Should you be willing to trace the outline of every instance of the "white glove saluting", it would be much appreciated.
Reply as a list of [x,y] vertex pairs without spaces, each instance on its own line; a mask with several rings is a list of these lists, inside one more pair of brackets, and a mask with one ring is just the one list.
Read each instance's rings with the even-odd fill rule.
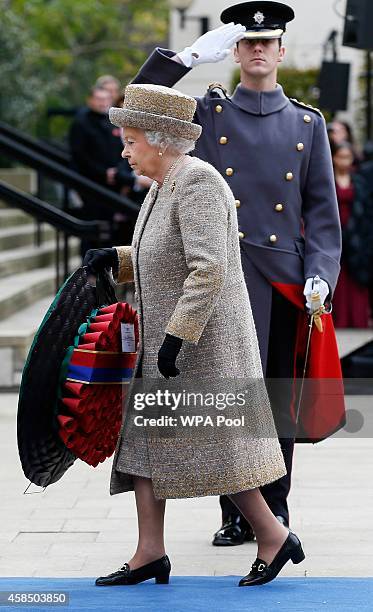
[[206,33],[196,40],[191,47],[187,47],[181,52],[177,54],[183,64],[187,67],[193,67],[199,64],[208,63],[215,63],[224,60],[229,54],[232,48],[237,42],[243,38],[243,33],[247,30],[244,26],[231,22]]
[[[313,278],[308,278],[305,285],[303,293],[306,298],[306,308],[311,314],[321,306],[324,305],[325,300],[329,293],[330,292],[329,287],[327,282],[317,276]],[[318,291],[320,295],[320,300],[318,304],[311,300],[312,291],[318,286]]]

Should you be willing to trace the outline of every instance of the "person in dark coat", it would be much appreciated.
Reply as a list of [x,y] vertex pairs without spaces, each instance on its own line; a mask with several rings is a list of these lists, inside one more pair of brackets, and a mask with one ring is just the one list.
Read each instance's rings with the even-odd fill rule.
[[[74,168],[84,176],[104,186],[114,190],[119,190],[115,180],[117,166],[121,161],[122,142],[120,129],[111,125],[108,116],[108,112],[112,99],[111,95],[105,88],[94,86],[91,91],[86,106],[78,112],[72,124],[69,135],[70,149]],[[106,218],[105,211],[100,207],[91,202],[85,211],[86,218]],[[130,185],[134,182],[129,166],[127,179]]]
[[[288,298],[288,291],[297,287],[299,302],[309,309],[314,280],[317,275],[321,280],[321,303],[331,300],[340,269],[341,234],[330,150],[324,118],[318,110],[286,97],[282,87],[276,83],[277,69],[285,54],[281,39],[287,23],[295,17],[291,7],[278,3],[245,2],[226,9],[220,17],[225,25],[204,35],[180,53],[164,49],[156,49],[140,70],[132,83],[156,83],[171,87],[198,64],[220,62],[234,49],[235,60],[241,67],[241,82],[230,98],[221,85],[212,84],[205,95],[197,100],[196,122],[202,125],[203,132],[194,152],[196,156],[212,164],[224,177],[234,193],[238,216],[242,262],[253,310],[264,373],[273,379],[293,379],[299,310]],[[269,384],[270,397],[288,474],[275,483],[262,488],[263,495],[272,511],[284,524],[289,525],[287,498],[290,488],[294,442],[296,427],[290,412],[290,384],[280,393],[272,391]],[[227,497],[221,497],[223,524],[214,537],[214,545],[236,545],[254,537],[250,527]],[[343,419],[338,412],[332,432],[341,427]],[[340,361],[335,357],[337,370]]]
[[364,161],[360,165],[359,169],[359,173],[365,178],[368,184],[371,193],[373,198],[373,141],[367,141],[364,147]]
[[333,318],[337,328],[368,328],[370,308],[369,303],[369,285],[372,278],[373,256],[373,204],[368,183],[360,173],[353,173],[354,154],[352,146],[348,141],[332,145],[332,153],[339,209],[342,229],[343,245],[341,265],[341,272],[334,295],[333,310]]
[[[87,106],[78,112],[72,124],[69,137],[72,160],[74,169],[84,176],[115,192],[131,197],[136,181],[128,162],[121,157],[123,147],[120,129],[112,125],[108,116],[108,110],[112,103],[112,93],[103,87],[94,85],[87,100]],[[112,208],[107,210],[98,202],[91,197],[82,195],[83,203],[82,218],[89,220],[105,220],[110,222],[112,235],[108,243],[109,245],[121,235],[121,239],[127,233],[127,241],[131,240],[133,228],[133,222],[121,214],[113,214]],[[81,248],[82,255],[90,248],[101,246],[92,241],[83,240]],[[145,197],[146,193],[141,194]]]

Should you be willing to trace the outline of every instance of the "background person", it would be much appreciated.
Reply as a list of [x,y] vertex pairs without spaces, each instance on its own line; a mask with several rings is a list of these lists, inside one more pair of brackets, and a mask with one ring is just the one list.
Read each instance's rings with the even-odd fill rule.
[[329,138],[331,146],[336,145],[347,142],[350,144],[352,149],[354,158],[353,161],[353,166],[356,170],[358,168],[363,156],[357,147],[352,126],[348,122],[335,119],[327,126]]
[[[78,113],[72,124],[69,136],[71,154],[74,166],[79,172],[88,178],[110,188],[115,188],[115,181],[116,167],[121,157],[122,144],[120,130],[112,126],[108,117],[108,112],[112,99],[111,94],[104,88],[95,86],[91,90],[87,100],[87,106]],[[87,211],[88,215],[93,214],[92,206]],[[98,209],[93,212],[97,213]]]
[[111,96],[111,101],[110,105],[117,105],[121,98],[123,102],[123,97],[120,91],[120,81],[115,77],[111,75],[103,75],[98,77],[96,81],[95,86],[96,87],[102,88],[109,92]]
[[[112,95],[106,88],[94,86],[91,91],[87,100],[87,106],[79,111],[72,124],[69,135],[69,139],[73,168],[89,179],[113,191],[130,195],[131,190],[135,183],[132,171],[126,161],[121,158],[122,145],[121,130],[110,123],[108,116],[108,111],[112,101]],[[81,216],[88,220],[105,220],[111,224],[112,237],[107,243],[111,245],[119,226],[124,240],[125,227],[127,232],[127,241],[131,240],[133,228],[133,224],[119,212],[116,219],[112,209],[107,210],[91,196],[82,195],[83,205]],[[88,248],[99,246],[95,241],[83,239],[81,245],[81,253],[84,254]]]
[[[354,155],[352,146],[348,141],[332,145],[332,154],[343,242],[341,265],[341,271],[334,295],[333,310],[333,315],[336,327],[341,328],[367,328],[369,324],[369,287],[373,262],[372,256],[373,242],[373,205],[369,185],[365,178],[358,173],[353,173]],[[366,275],[366,282],[363,284],[358,280],[360,275]]]
[[343,121],[337,120],[333,120],[328,126],[328,131],[330,135],[330,140],[335,144],[340,144],[345,142],[349,142],[352,146],[354,144],[354,140],[353,135],[352,128],[349,123]]

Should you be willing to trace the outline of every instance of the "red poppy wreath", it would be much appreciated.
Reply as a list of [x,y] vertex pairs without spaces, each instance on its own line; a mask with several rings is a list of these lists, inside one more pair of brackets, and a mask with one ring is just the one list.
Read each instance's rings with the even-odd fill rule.
[[138,319],[136,311],[127,303],[119,302],[102,308],[93,310],[85,323],[80,326],[72,347],[68,348],[61,366],[57,417],[58,425],[58,434],[65,445],[74,455],[88,464],[95,467],[113,454],[120,430],[122,418],[122,409],[129,383],[132,377],[136,361],[136,351],[138,343]]

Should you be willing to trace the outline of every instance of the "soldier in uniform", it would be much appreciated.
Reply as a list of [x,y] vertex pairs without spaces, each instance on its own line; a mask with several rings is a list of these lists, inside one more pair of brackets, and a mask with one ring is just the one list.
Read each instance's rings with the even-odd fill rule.
[[[310,305],[314,277],[319,276],[321,302],[330,301],[338,278],[341,246],[340,226],[329,144],[324,118],[318,110],[287,97],[277,81],[277,69],[285,54],[282,39],[287,23],[294,18],[294,11],[283,3],[261,1],[240,3],[225,10],[220,17],[224,25],[202,36],[191,46],[178,53],[157,47],[132,82],[160,84],[171,87],[196,65],[224,60],[235,44],[234,56],[241,69],[241,82],[230,98],[221,86],[214,84],[198,101],[195,119],[204,129],[193,154],[215,166],[231,187],[236,199],[243,268],[252,306],[261,354],[263,369],[268,379],[291,380],[294,374],[300,307],[306,325],[305,311]],[[279,386],[268,384],[268,390],[288,474],[274,483],[264,486],[262,492],[269,506],[280,522],[289,525],[287,498],[290,488],[294,443],[296,427],[291,409],[291,391],[288,385]],[[252,530],[228,497],[220,497],[224,524],[214,535],[213,545],[236,545],[255,538]],[[312,441],[326,437],[343,425],[343,410],[339,409],[335,414],[328,412],[329,420],[321,434],[313,435]],[[298,302],[290,296],[295,286],[299,289]]]

